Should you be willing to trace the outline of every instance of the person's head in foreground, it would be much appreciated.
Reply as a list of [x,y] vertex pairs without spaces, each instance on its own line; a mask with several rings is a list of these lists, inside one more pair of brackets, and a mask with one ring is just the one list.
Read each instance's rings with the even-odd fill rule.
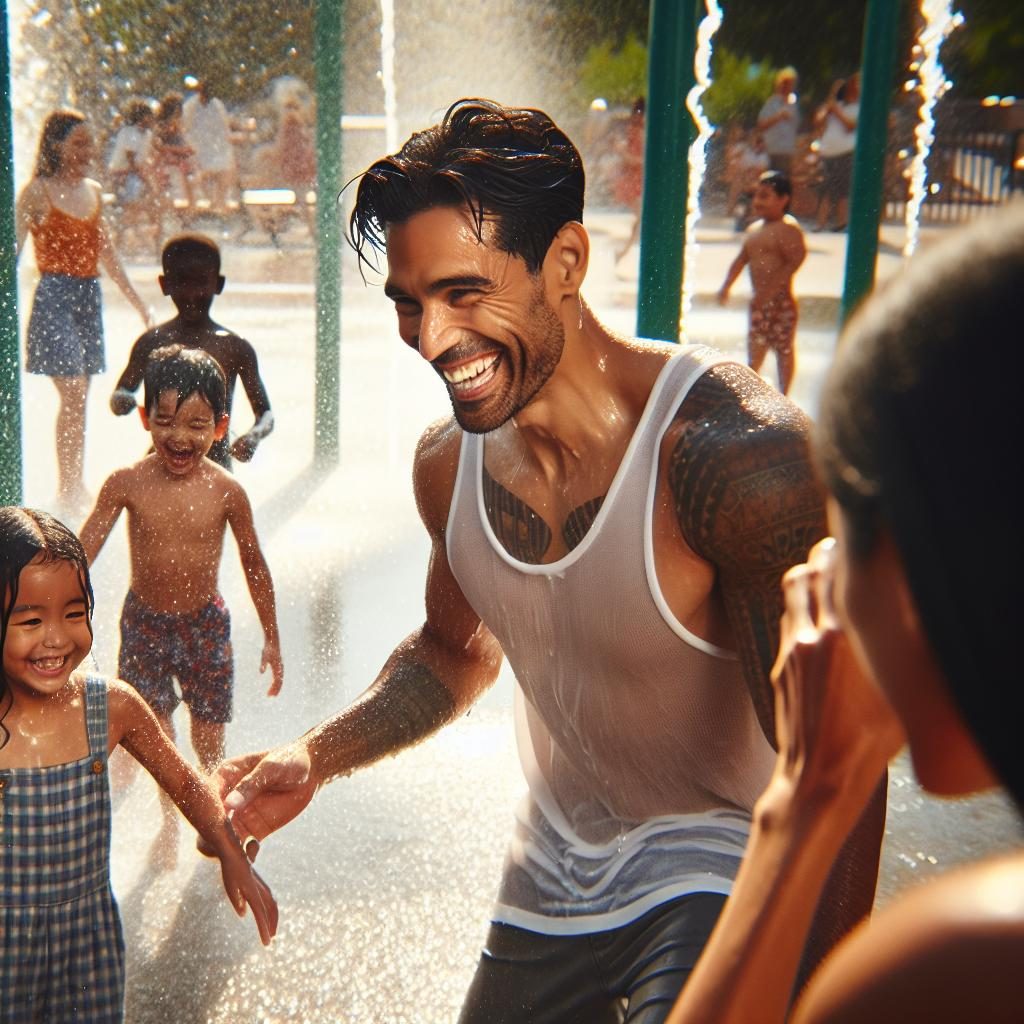
[[[1010,446],[1018,428],[1021,351],[1018,335],[1024,322],[1024,207],[1018,206],[920,255],[907,273],[869,301],[849,325],[823,394],[816,438],[819,465],[830,494],[831,529],[838,535],[841,576],[838,596],[846,626],[903,723],[919,778],[930,791],[947,794],[970,792],[1001,780],[1024,807],[1024,756],[1015,715],[1006,714],[1011,689],[1020,672],[1014,635],[1019,589],[1019,510],[1007,478]],[[905,578],[907,603],[894,592],[879,595],[871,573],[885,559]]]

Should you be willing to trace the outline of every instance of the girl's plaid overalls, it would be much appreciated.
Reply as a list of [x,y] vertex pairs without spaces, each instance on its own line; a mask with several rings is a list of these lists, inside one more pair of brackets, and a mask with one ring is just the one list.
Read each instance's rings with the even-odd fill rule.
[[72,1022],[112,1024],[123,1020],[124,946],[121,925],[109,878],[111,813],[107,769],[107,687],[100,677],[86,679],[86,719],[90,754],[77,762],[41,768],[0,769],[0,1023]]

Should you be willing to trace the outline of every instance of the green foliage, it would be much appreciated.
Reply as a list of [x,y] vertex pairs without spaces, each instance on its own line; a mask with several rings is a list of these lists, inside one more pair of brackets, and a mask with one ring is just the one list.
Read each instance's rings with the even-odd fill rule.
[[720,45],[712,51],[712,82],[701,98],[705,113],[714,126],[726,125],[734,121],[750,124],[756,121],[759,110],[772,91],[776,69],[764,64],[755,64],[747,57],[741,57]]
[[634,33],[630,32],[620,46],[615,46],[609,39],[589,47],[581,65],[579,77],[579,90],[581,102],[585,106],[598,97],[605,99],[609,105],[628,105],[637,97],[647,95],[647,48]]

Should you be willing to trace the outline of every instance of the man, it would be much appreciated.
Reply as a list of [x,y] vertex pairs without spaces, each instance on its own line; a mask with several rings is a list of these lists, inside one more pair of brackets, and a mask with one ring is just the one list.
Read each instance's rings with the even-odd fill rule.
[[[504,652],[517,675],[517,734],[531,791],[506,862],[490,936],[460,1018],[465,1024],[620,1020],[624,1002],[636,1020],[663,1021],[714,923],[742,855],[752,804],[771,771],[773,722],[768,670],[776,647],[781,575],[823,532],[822,502],[807,460],[806,420],[797,409],[749,371],[706,350],[619,339],[598,322],[580,295],[589,259],[589,238],[582,224],[584,173],[576,147],[543,113],[467,99],[362,176],[350,227],[359,258],[387,251],[386,293],[395,304],[401,338],[431,362],[449,390],[455,417],[428,427],[416,451],[413,488],[432,542],[424,625],[398,646],[371,687],[349,707],[285,748],[235,759],[220,770],[225,802],[247,847],[300,813],[320,785],[416,742],[464,712],[495,678]],[[815,948],[825,948],[870,906],[881,823],[873,820],[865,869],[846,871]]]
[[797,84],[797,71],[791,67],[785,67],[776,74],[773,93],[765,102],[759,114],[756,129],[762,135],[770,162],[769,169],[779,172],[792,179],[792,164],[796,149],[797,134],[799,126],[799,115],[795,91]]

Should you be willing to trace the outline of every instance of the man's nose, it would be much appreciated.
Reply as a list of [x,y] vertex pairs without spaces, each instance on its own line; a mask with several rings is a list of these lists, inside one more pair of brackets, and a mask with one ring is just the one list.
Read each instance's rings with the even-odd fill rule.
[[454,328],[451,312],[445,306],[431,304],[424,307],[420,317],[419,330],[416,336],[416,345],[422,357],[431,363],[457,340],[457,333]]

